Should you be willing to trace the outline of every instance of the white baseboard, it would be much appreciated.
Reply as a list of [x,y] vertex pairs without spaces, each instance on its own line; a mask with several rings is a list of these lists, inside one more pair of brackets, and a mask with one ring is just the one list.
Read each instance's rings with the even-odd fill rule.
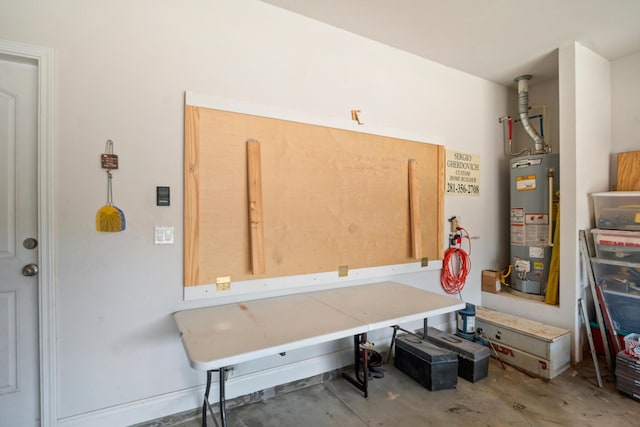
[[[123,427],[168,416],[201,407],[205,385],[194,387],[94,411],[60,419],[56,422],[58,427]],[[239,376],[232,376],[227,380],[225,394],[228,400],[270,388],[339,369],[353,364],[353,348],[344,348],[337,351]],[[385,353],[388,349],[388,344],[392,331],[391,327],[369,333],[369,339],[380,344],[378,350]],[[454,324],[444,315],[430,319],[429,325],[446,330]],[[209,400],[213,405],[219,400],[219,392],[216,377],[211,389]],[[422,327],[422,322],[412,322],[403,326],[410,330]],[[203,371],[202,376],[204,382],[206,375]]]
[[204,392],[204,385],[192,388],[173,392],[145,399],[64,418],[58,420],[57,426],[62,427],[90,426],[94,427],[121,426],[127,426],[149,420],[193,409],[202,403],[202,396]]
[[[102,427],[127,426],[167,416],[201,407],[205,386],[198,386],[112,407],[60,419],[56,422],[59,427]],[[346,349],[335,353],[328,354],[238,377],[231,378],[227,381],[225,393],[227,400],[269,388],[339,369],[353,364],[353,349]],[[210,400],[213,405],[219,398],[217,381],[210,391]],[[203,371],[203,379],[206,377]]]

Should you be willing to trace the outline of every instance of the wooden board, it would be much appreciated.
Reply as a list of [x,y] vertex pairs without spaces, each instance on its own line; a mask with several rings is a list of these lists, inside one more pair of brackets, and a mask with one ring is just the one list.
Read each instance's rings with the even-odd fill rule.
[[616,191],[640,191],[640,151],[633,151],[629,152],[618,153],[617,160],[617,180]]
[[[431,260],[442,259],[444,232],[443,196],[444,192],[444,147],[425,143],[189,105],[185,105],[185,137],[184,286],[212,284],[220,277],[230,276],[232,282],[262,278],[335,271],[342,265],[352,269],[415,262],[415,252]],[[253,254],[253,260],[264,257],[264,269],[252,270],[251,232],[247,140],[257,140],[260,145],[261,215],[262,237],[258,248],[262,255]],[[421,217],[411,219],[409,159],[415,159],[414,182],[412,188],[420,188],[419,203],[414,209]],[[412,236],[412,224],[419,224],[419,236]],[[421,243],[421,251],[411,245],[416,241]]]

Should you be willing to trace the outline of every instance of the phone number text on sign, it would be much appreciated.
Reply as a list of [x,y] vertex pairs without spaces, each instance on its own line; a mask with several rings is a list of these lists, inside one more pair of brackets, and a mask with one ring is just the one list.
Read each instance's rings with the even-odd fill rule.
[[475,196],[479,195],[479,185],[475,184],[461,184],[447,183],[447,189],[446,194],[472,195],[476,195]]
[[464,195],[479,196],[480,190],[480,160],[479,155],[446,150],[445,190],[445,194],[452,195]]

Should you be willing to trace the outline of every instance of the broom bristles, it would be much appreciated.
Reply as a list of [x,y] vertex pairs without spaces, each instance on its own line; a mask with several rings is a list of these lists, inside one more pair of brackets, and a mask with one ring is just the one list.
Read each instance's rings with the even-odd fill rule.
[[96,215],[96,229],[100,232],[117,232],[125,229],[125,218],[123,212],[119,209],[110,205],[100,208]]

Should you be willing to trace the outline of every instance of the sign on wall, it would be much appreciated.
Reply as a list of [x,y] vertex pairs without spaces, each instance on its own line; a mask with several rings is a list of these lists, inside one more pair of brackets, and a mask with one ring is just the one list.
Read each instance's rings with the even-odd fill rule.
[[445,186],[445,195],[460,195],[479,196],[480,190],[480,155],[447,150],[446,155]]

